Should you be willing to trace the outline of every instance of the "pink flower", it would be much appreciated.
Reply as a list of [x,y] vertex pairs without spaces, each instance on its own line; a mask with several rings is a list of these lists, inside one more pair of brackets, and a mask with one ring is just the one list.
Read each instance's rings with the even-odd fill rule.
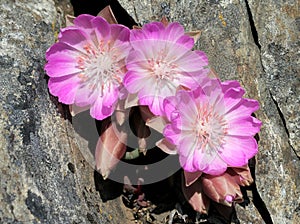
[[55,44],[47,50],[46,55],[47,63],[45,67],[46,72],[50,77],[48,85],[51,94],[58,97],[59,101],[65,104],[73,104],[79,107],[85,107],[90,108],[91,117],[101,120],[109,116],[113,113],[122,85],[123,78],[126,71],[125,62],[125,58],[131,49],[129,41],[130,32],[128,28],[118,24],[109,24],[106,20],[101,17],[96,17],[89,15],[81,15],[74,19],[74,26],[70,26],[63,29],[59,35],[58,43]]
[[165,97],[175,95],[176,90],[181,87],[191,89],[195,89],[198,85],[200,80],[207,75],[208,70],[204,68],[208,65],[208,60],[203,51],[191,51],[194,44],[193,38],[184,34],[184,29],[180,24],[175,22],[168,24],[160,22],[152,22],[139,29],[132,30],[130,37],[130,41],[133,49],[129,54],[126,60],[126,66],[128,70],[124,79],[124,85],[130,93],[138,93],[139,104],[149,106],[151,112],[157,115],[162,114],[163,106],[163,101]]
[[170,123],[166,125],[163,132],[164,136],[171,144],[175,145],[178,153],[181,164],[185,171],[192,172],[200,171],[212,175],[218,175],[224,173],[228,166],[237,167],[245,165],[258,151],[257,143],[253,136],[260,130],[261,122],[250,115],[259,108],[258,102],[251,99],[242,98],[245,92],[237,81],[233,81],[221,82],[217,79],[206,79],[199,88],[193,91],[178,91],[175,97],[171,97],[165,100],[164,105],[166,116]]

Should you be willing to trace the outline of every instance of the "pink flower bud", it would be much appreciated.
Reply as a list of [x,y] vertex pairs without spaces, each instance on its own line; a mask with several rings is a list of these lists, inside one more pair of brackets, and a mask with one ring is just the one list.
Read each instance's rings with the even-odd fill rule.
[[202,214],[207,214],[208,212],[209,207],[210,203],[210,199],[204,194],[202,186],[200,179],[197,180],[187,187],[186,182],[187,181],[182,174],[182,190],[185,197],[194,210]]
[[236,176],[233,176],[226,172],[223,174],[218,176],[214,176],[206,174],[203,174],[201,178],[202,188],[203,186],[203,192],[210,198],[218,203],[225,204],[223,205],[231,206],[233,202],[241,202],[243,201],[242,194],[240,190],[240,187],[236,181]]
[[113,122],[107,127],[101,135],[99,139],[96,147],[95,156],[96,164],[96,168],[102,175],[105,180],[109,175],[111,171],[117,164],[121,158],[122,158],[126,151],[127,133],[123,132],[122,130],[118,130],[116,123]]

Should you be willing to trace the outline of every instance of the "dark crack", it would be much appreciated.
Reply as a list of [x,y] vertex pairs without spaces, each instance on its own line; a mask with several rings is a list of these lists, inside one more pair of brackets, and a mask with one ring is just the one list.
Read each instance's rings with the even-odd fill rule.
[[272,94],[272,93],[273,92],[269,91],[271,98],[276,107],[277,110],[280,117],[286,133],[287,133],[289,146],[290,146],[293,151],[299,160],[300,160],[300,158],[297,154],[296,151],[290,142],[290,135],[289,131],[287,127],[286,119],[285,119],[284,115],[281,110],[278,103]]
[[255,43],[260,50],[261,48],[261,46],[259,42],[258,33],[256,29],[255,23],[254,22],[252,13],[249,5],[248,0],[245,0],[246,7],[249,19],[250,26],[251,28],[252,35]]

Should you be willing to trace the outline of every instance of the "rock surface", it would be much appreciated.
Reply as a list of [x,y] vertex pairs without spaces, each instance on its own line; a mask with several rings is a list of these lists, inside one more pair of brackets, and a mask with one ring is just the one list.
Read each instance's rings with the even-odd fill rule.
[[54,104],[55,100],[51,101],[48,92],[43,68],[45,62],[44,57],[46,49],[55,42],[55,37],[63,20],[62,7],[71,8],[66,5],[59,6],[48,0],[30,1],[21,1],[1,0],[0,19],[1,23],[0,34],[0,130],[0,223],[121,223],[124,215],[120,207],[120,202],[116,200],[103,204],[94,182],[94,171],[87,163],[78,149],[77,137],[69,121],[61,117]]
[[[94,183],[94,171],[77,148],[86,142],[76,132],[68,120],[59,113],[54,99],[49,97],[43,67],[45,62],[44,55],[47,48],[53,44],[60,27],[63,26],[63,12],[72,12],[70,3],[66,0],[54,2],[50,0],[36,0],[18,1],[2,0],[0,11],[0,117],[0,223],[124,223],[125,214],[118,199],[103,203]],[[256,158],[256,185],[247,191],[251,203],[244,208],[237,205],[238,217],[242,223],[268,223],[268,217],[261,215],[267,209],[274,223],[300,223],[300,173],[299,122],[299,13],[296,1],[245,1],[231,0],[187,1],[183,0],[165,1],[132,0],[126,1],[120,0],[121,4],[138,23],[143,24],[151,20],[160,20],[163,15],[168,17],[170,21],[178,21],[189,30],[200,29],[202,32],[196,48],[207,52],[211,65],[223,79],[238,79],[247,91],[247,97],[258,99],[262,107],[255,115],[264,122],[259,137],[259,153]]]
[[300,181],[299,138],[299,121],[300,117],[299,106],[299,45],[299,22],[300,16],[297,1],[248,1],[229,0],[213,1],[186,1],[182,0],[174,1],[124,1],[119,1],[138,23],[142,24],[151,20],[160,20],[162,15],[173,21],[178,21],[185,26],[187,30],[202,30],[201,36],[196,48],[205,51],[208,55],[211,64],[223,80],[236,79],[240,81],[247,91],[247,97],[259,100],[261,108],[256,115],[264,123],[259,136],[259,152],[256,163],[256,188],[249,192],[252,203],[244,208],[237,206],[238,214],[241,223],[270,223],[269,217],[263,217],[258,213],[264,211],[264,203],[271,216],[274,223],[300,223]]

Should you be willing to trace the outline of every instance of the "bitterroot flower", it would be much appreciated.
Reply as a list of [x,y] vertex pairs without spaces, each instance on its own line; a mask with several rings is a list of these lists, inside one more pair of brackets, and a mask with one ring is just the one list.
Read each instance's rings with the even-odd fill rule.
[[130,93],[138,94],[139,105],[147,105],[155,116],[163,114],[163,101],[165,97],[175,95],[176,90],[182,87],[189,89],[194,89],[198,86],[199,82],[202,78],[207,76],[208,70],[204,67],[208,65],[208,60],[204,52],[200,51],[191,51],[194,44],[194,39],[184,33],[184,29],[180,24],[176,22],[168,24],[161,22],[152,22],[139,29],[132,30],[130,37],[130,41],[133,49],[129,54],[126,60],[126,66],[128,70],[124,79],[124,85]]
[[126,74],[125,58],[131,49],[129,41],[130,30],[126,27],[118,24],[109,24],[106,20],[101,17],[96,17],[89,15],[81,15],[74,19],[74,26],[70,26],[62,29],[59,35],[58,42],[47,50],[46,55],[47,63],[45,67],[46,72],[50,77],[48,85],[51,94],[58,97],[59,101],[65,104],[74,105],[78,107],[90,108],[91,117],[101,120],[111,115],[114,110],[119,97],[120,90],[124,88],[122,83],[125,72]]
[[245,165],[258,151],[257,143],[253,136],[260,130],[261,122],[250,115],[260,107],[256,100],[242,98],[245,92],[237,81],[231,81],[221,82],[217,79],[208,79],[203,82],[199,88],[193,91],[178,91],[175,97],[170,97],[164,101],[164,109],[167,117],[170,122],[165,128],[163,132],[164,136],[171,144],[175,145],[180,161],[181,165],[185,171],[190,172],[200,171],[207,174],[215,175],[219,175],[225,172],[228,167],[240,167]]

